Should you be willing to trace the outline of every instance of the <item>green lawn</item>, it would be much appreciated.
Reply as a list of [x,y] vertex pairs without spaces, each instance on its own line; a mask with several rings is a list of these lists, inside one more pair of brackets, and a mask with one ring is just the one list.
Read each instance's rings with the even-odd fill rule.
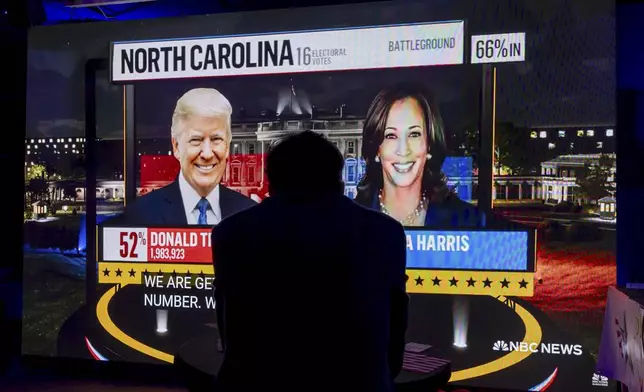
[[55,356],[57,351],[57,336],[61,326],[85,301],[85,280],[78,278],[49,267],[50,261],[47,260],[47,255],[41,255],[25,254],[24,258],[23,313],[22,354],[45,356]]

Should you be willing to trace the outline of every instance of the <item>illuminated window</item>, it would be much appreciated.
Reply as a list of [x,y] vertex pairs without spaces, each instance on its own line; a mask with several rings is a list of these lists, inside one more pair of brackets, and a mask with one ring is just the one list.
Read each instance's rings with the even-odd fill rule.
[[565,130],[559,130],[558,133],[559,138],[563,138],[567,135],[566,134]]
[[536,139],[538,136],[536,131],[532,131],[530,134],[530,137],[534,139]]
[[597,141],[597,147],[598,149],[602,149],[603,147],[603,142],[599,141],[598,143]]
[[539,137],[542,138],[542,139],[547,137],[547,133],[546,131],[542,131],[539,133]]
[[355,165],[352,164],[347,166],[347,181],[351,183],[356,181]]
[[615,212],[615,204],[611,203],[610,206],[610,211],[608,211],[612,213]]
[[553,149],[555,148],[555,143],[548,143],[548,149],[552,150]]
[[607,137],[613,137],[614,135],[614,130],[612,129],[606,129],[606,132],[605,133]]
[[594,130],[587,130],[586,135],[590,137],[593,137],[594,135]]
[[577,132],[577,136],[579,137],[583,137],[585,134],[583,130],[578,130]]
[[601,212],[605,212],[606,210],[606,204],[604,203],[600,203],[600,210]]

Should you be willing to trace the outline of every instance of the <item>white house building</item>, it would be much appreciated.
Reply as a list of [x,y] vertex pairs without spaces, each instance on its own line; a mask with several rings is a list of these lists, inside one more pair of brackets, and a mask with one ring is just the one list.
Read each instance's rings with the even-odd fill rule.
[[[541,163],[541,182],[544,193],[541,198],[550,204],[565,201],[575,202],[579,200],[579,196],[576,192],[577,185],[576,178],[586,166],[596,164],[599,160],[602,154],[578,154],[576,155],[563,155],[551,160]],[[616,173],[616,154],[605,154],[613,159],[612,173]],[[614,183],[614,177],[609,177],[608,181]]]
[[[249,196],[264,188],[265,156],[272,144],[289,133],[306,130],[318,132],[330,139],[339,149],[345,159],[344,179],[346,186],[345,192],[348,197],[355,197],[356,188],[365,171],[365,163],[361,156],[363,119],[352,117],[335,117],[308,119],[303,116],[269,120],[250,121],[234,124],[232,132],[231,155],[224,180],[228,186]],[[577,174],[586,165],[598,161],[600,154],[561,155],[560,157],[541,163],[541,176],[495,176],[495,185],[493,191],[493,200],[537,200],[553,204],[563,201],[578,201],[575,191]],[[82,181],[73,184],[68,181],[51,181],[50,186],[51,200],[68,200],[70,195],[69,187],[75,186],[76,201],[83,201],[85,197],[84,185]],[[123,180],[98,180],[96,196],[101,199],[122,199],[124,192]],[[466,188],[468,194],[476,194],[478,180],[476,176],[461,175],[448,177],[448,184],[453,187]],[[138,194],[143,194],[166,184],[162,183],[147,183],[145,187],[137,187]],[[139,155],[159,155],[156,146],[152,152],[139,151]],[[42,140],[41,149],[48,147],[49,140]],[[616,154],[608,154],[614,159]],[[299,162],[293,164],[307,164]]]

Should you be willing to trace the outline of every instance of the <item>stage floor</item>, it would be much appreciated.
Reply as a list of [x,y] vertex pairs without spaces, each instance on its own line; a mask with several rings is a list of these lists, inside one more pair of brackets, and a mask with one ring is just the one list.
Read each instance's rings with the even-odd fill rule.
[[182,387],[175,384],[170,385],[152,381],[148,382],[141,382],[117,380],[93,379],[87,377],[81,378],[75,378],[68,375],[62,375],[50,370],[26,370],[18,364],[19,358],[13,358],[8,366],[0,366],[0,391],[5,392],[117,392],[188,392],[187,388]]
[[13,383],[4,386],[0,381],[0,389],[4,392],[85,392],[89,391],[96,392],[168,392],[187,392],[186,388],[155,386],[149,386],[115,383],[92,381],[86,381],[61,380],[57,381],[48,381],[40,382],[28,381]]

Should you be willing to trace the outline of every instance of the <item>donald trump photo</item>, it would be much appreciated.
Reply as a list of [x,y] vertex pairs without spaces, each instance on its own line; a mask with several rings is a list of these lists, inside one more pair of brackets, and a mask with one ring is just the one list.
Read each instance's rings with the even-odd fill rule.
[[166,186],[140,198],[128,205],[122,218],[129,224],[178,226],[191,225],[217,225],[223,218],[255,205],[254,201],[239,193],[227,188],[221,184],[229,157],[232,136],[231,125],[232,106],[225,96],[215,89],[207,88],[197,88],[186,92],[177,102],[172,118],[171,132],[173,154],[180,164],[180,172],[175,181]]

